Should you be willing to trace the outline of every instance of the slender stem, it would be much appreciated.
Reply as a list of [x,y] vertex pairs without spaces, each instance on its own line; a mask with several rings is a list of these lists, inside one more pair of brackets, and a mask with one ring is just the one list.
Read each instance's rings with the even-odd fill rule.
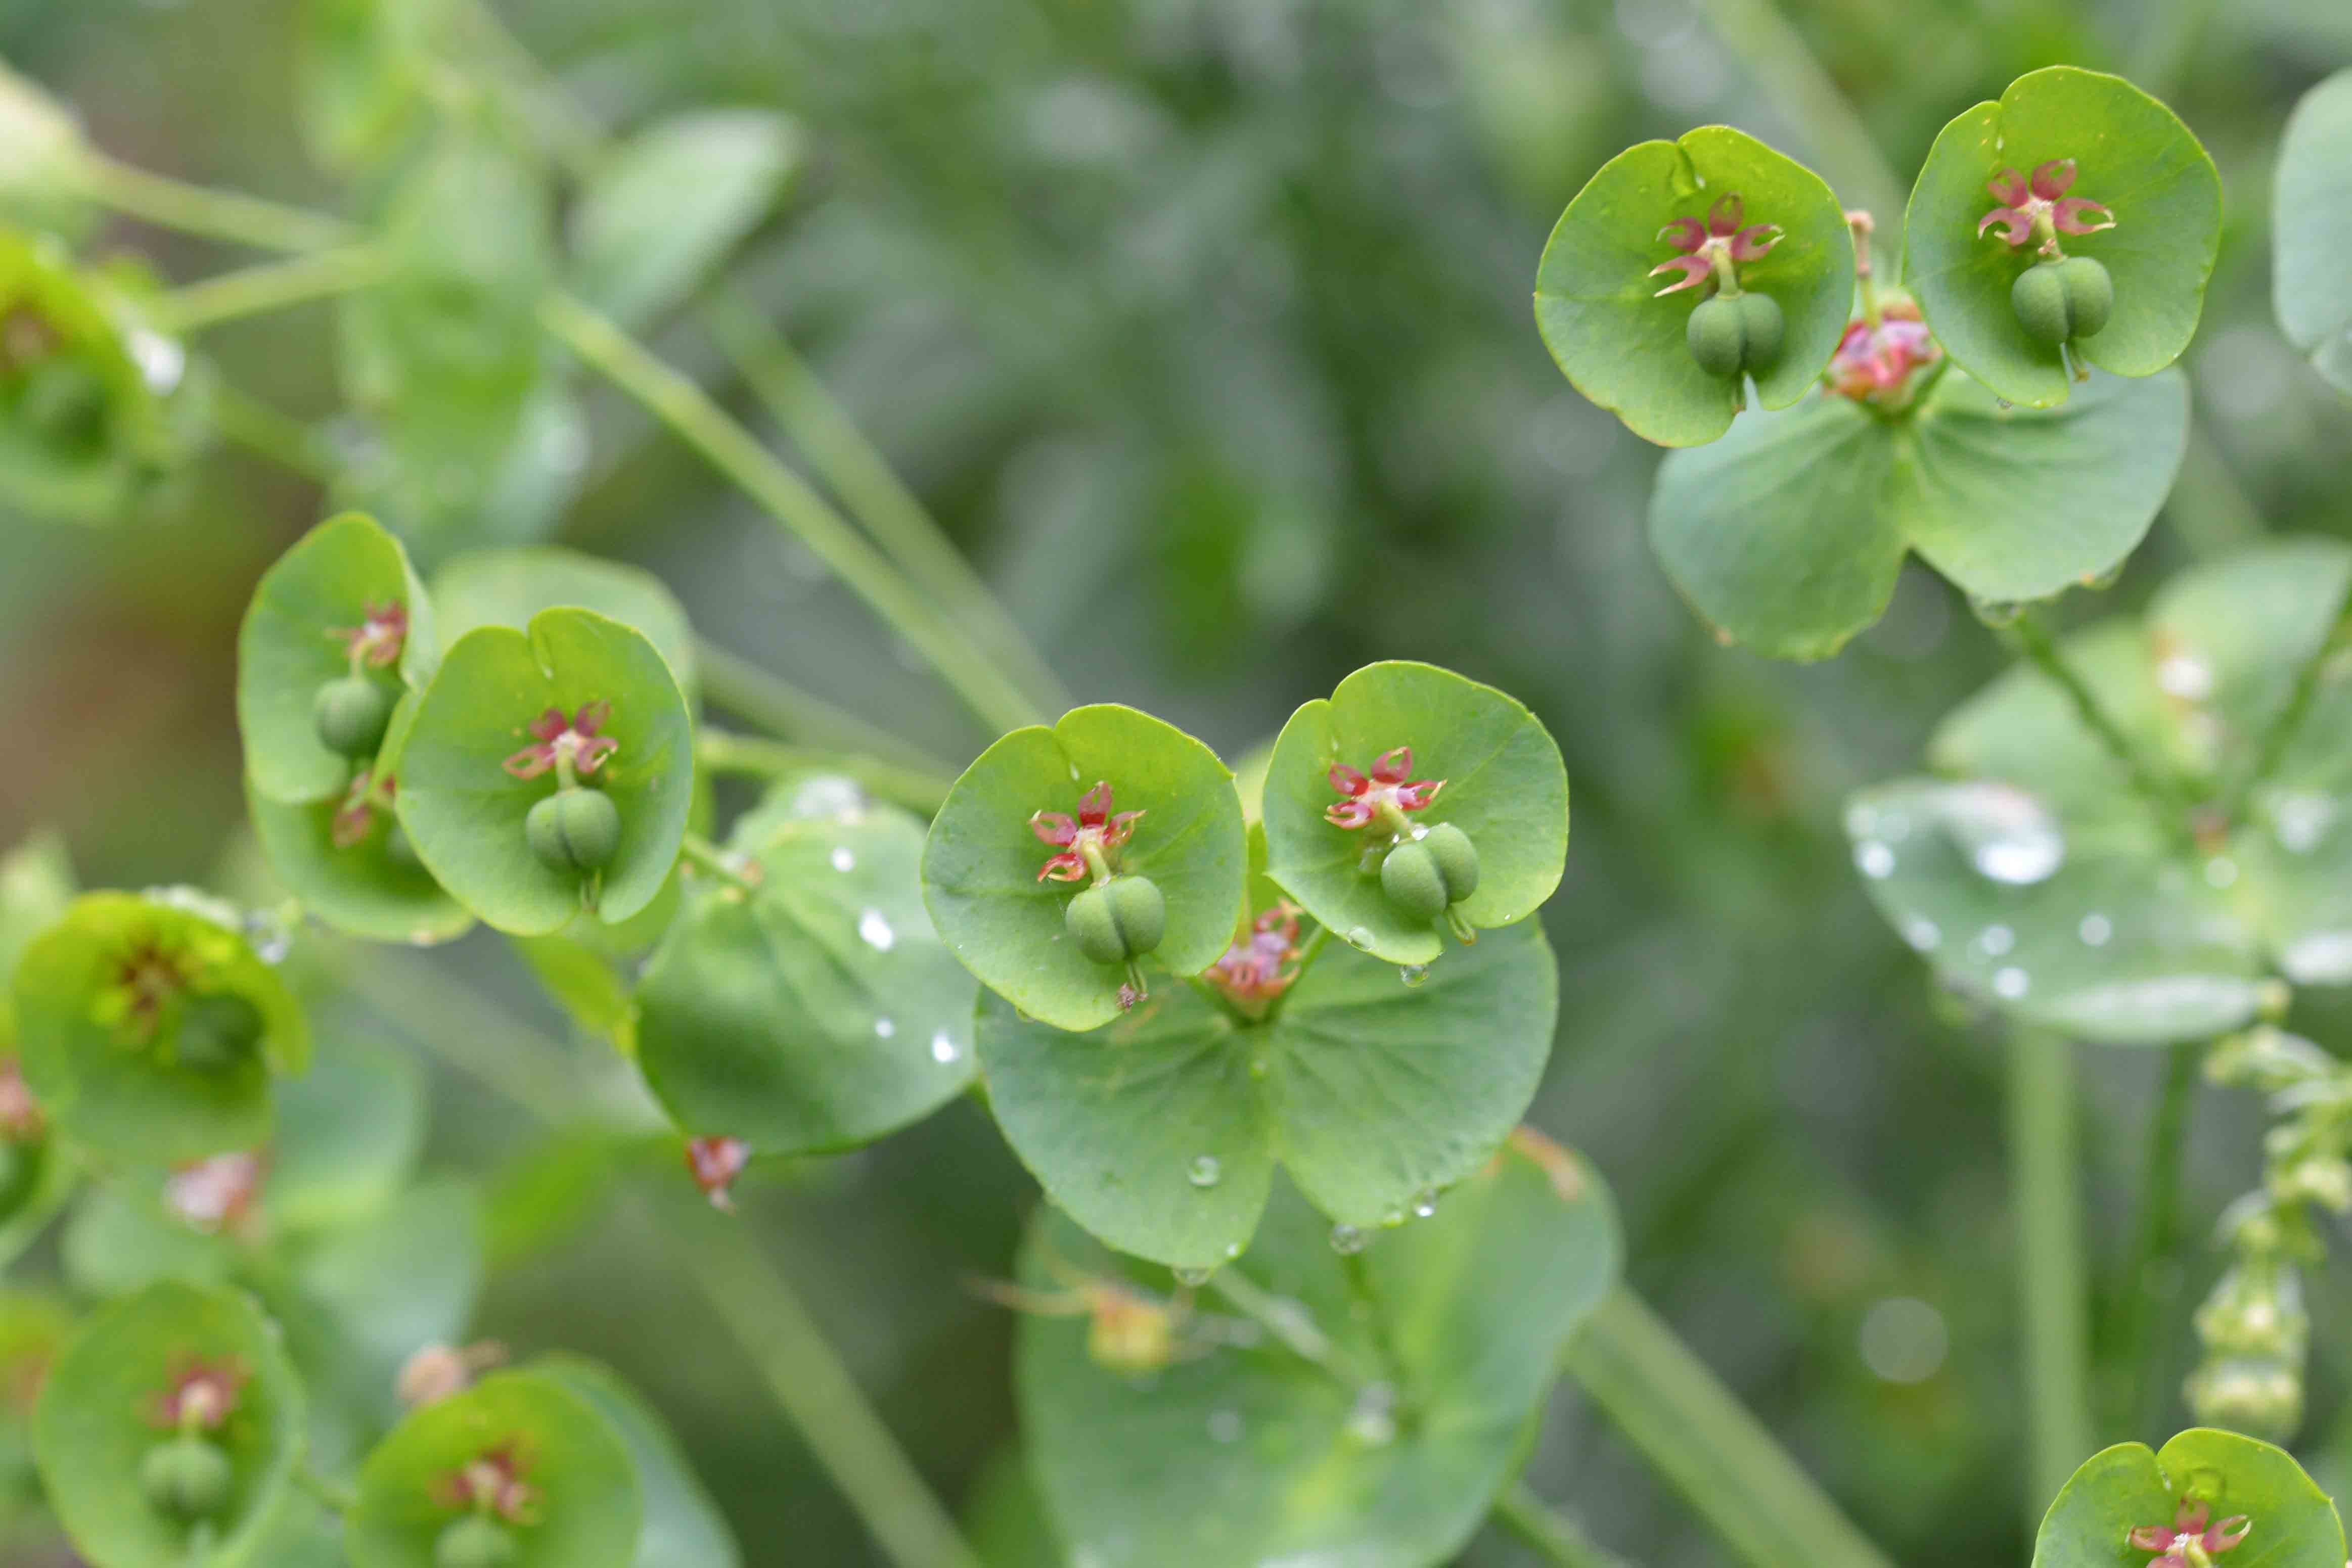
[[508,76],[524,100],[524,112],[546,144],[571,172],[578,176],[594,170],[604,137],[603,127],[583,110],[484,0],[465,0],[457,12],[458,23],[472,29],[491,68]]
[[1629,1290],[1620,1285],[1606,1298],[1570,1343],[1563,1365],[1636,1449],[1678,1490],[1738,1558],[1757,1568],[1891,1568],[1886,1559],[1665,1323]]
[[218,275],[173,290],[156,299],[152,308],[159,329],[184,335],[218,323],[284,308],[362,288],[383,277],[385,268],[381,254],[368,246],[348,246],[305,253]]
[[681,841],[681,857],[698,871],[741,890],[749,891],[757,888],[757,868],[745,857],[728,852],[698,834],[688,833]]
[[2076,1099],[2071,1041],[2048,1031],[2019,1028],[2009,1033],[2008,1101],[2012,1207],[2016,1216],[2019,1300],[2022,1330],[2022,1382],[2028,1429],[2025,1510],[2030,1529],[2038,1522],[2048,1503],[2094,1447],[2088,1378],[2087,1292],[2077,1156]]
[[696,666],[700,686],[711,704],[781,737],[839,752],[868,756],[917,773],[940,768],[939,758],[806,691],[747,659],[703,638],[697,640]]
[[773,779],[803,772],[835,772],[847,776],[876,795],[926,815],[937,811],[953,779],[930,770],[907,768],[868,758],[798,746],[705,727],[697,732],[696,753],[698,763],[708,771]]
[[755,310],[732,293],[721,292],[700,314],[706,327],[770,413],[885,553],[940,602],[1049,712],[1068,706],[1067,695],[972,567],[785,338]]
[[541,298],[537,314],[547,329],[671,428],[812,551],[887,625],[923,655],[976,717],[993,728],[1011,729],[1039,721],[1039,710],[969,638],[940,617],[824,498],[775,456],[689,379],[650,353],[607,319],[575,298],[555,292]]
[[[897,1568],[980,1568],[979,1563],[774,1265],[760,1254],[741,1223],[698,1207],[688,1218],[659,1227],[691,1278],[753,1361],[769,1390]],[[574,1123],[592,1107],[567,1051],[441,969],[379,946],[360,960],[336,963],[337,977],[458,1070],[499,1091],[544,1122]]]
[[1403,1386],[1402,1364],[1391,1334],[1389,1317],[1370,1274],[1368,1261],[1360,1249],[1342,1254],[1340,1263],[1355,1311],[1369,1328],[1381,1364],[1382,1380],[1400,1392]]
[[267,250],[300,252],[350,244],[358,232],[343,220],[236,193],[210,189],[140,169],[87,149],[74,165],[75,178],[82,193],[102,205],[160,226]]
[[315,432],[302,422],[267,404],[224,382],[215,382],[207,391],[212,428],[229,440],[321,486],[332,483],[338,476],[338,466]]
[[1632,1568],[1628,1561],[1594,1542],[1577,1521],[1545,1503],[1523,1480],[1516,1480],[1494,1501],[1492,1520],[1548,1563],[1561,1568]]
[[2298,669],[2288,698],[2260,736],[2247,768],[2225,794],[2223,807],[2225,820],[2236,822],[2256,789],[2274,773],[2306,721],[2330,663],[2343,651],[2342,625],[2332,627]]
[[2117,1361],[2134,1381],[2124,1412],[2129,1435],[2151,1437],[2167,1406],[2174,1382],[2161,1354],[2172,1309],[2179,1290],[2180,1207],[2187,1123],[2198,1078],[2202,1047],[2183,1042],[2168,1048],[2162,1090],[2152,1115],[2143,1171],[2139,1228],[2126,1273],[2116,1335]]
[[2134,789],[2160,811],[2170,812],[2183,802],[2173,780],[2145,759],[2137,746],[2086,683],[2063,656],[2048,627],[2031,611],[2021,612],[2011,627],[2013,643],[2025,658],[2064,693],[2082,719],[2126,772]]
[[[1770,0],[1698,0],[1699,9],[1718,38],[1748,62],[1752,77],[1800,130],[1833,184],[1849,205],[1867,208],[1898,232],[1909,185],[1899,178],[1861,118],[1799,34]],[[1758,211],[1749,215],[1766,221],[1771,214]]]
[[744,1226],[712,1211],[663,1228],[706,1300],[742,1348],[819,1464],[862,1517],[889,1560],[900,1568],[981,1568],[979,1560],[856,1383],[786,1280],[757,1249]]
[[292,1477],[297,1485],[327,1509],[339,1514],[348,1512],[358,1501],[357,1491],[352,1485],[320,1474],[306,1458],[295,1467]]
[[1322,1331],[1301,1304],[1290,1299],[1272,1296],[1242,1273],[1237,1266],[1229,1265],[1212,1275],[1209,1284],[1235,1310],[1249,1318],[1300,1358],[1318,1367],[1349,1389],[1359,1389],[1380,1379],[1373,1370],[1367,1368]]

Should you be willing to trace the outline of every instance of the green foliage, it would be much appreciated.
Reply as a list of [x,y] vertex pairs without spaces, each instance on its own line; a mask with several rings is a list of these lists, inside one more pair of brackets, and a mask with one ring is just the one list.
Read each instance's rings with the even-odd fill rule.
[[[1176,1312],[1176,1360],[1148,1379],[1104,1367],[1090,1354],[1087,1325],[1037,1314],[1022,1325],[1016,1378],[1031,1466],[1071,1556],[1118,1567],[1332,1559],[1378,1568],[1423,1568],[1451,1560],[1477,1525],[1519,1456],[1567,1340],[1612,1283],[1618,1268],[1617,1227],[1606,1190],[1576,1155],[1523,1134],[1427,1217],[1383,1239],[1359,1258],[1335,1253],[1319,1216],[1287,1190],[1277,1195],[1254,1246],[1223,1271],[1289,1330],[1226,1319],[1215,1283],[1201,1294],[1197,1317]],[[1023,1280],[1034,1292],[1081,1297],[1093,1312],[1161,1302],[1153,1271],[1121,1266],[1050,1210],[1041,1209],[1024,1256]]]
[[444,647],[479,626],[504,626],[521,631],[542,610],[569,606],[589,610],[631,627],[653,643],[691,705],[698,693],[693,630],[677,597],[657,579],[639,569],[561,549],[541,547],[470,551],[447,561],[432,579],[432,600]]
[[473,925],[473,915],[441,889],[407,841],[390,810],[370,809],[355,842],[341,830],[346,808],[341,797],[299,803],[280,802],[265,797],[250,773],[246,781],[248,817],[271,871],[310,915],[338,930],[360,937],[424,946],[454,939]]
[[2090,364],[2124,377],[2150,376],[2179,359],[2196,329],[2221,238],[2221,197],[2219,175],[2201,144],[2172,111],[2119,77],[2053,66],[2016,78],[1997,102],[1982,102],[1954,119],[1938,136],[1914,189],[1906,216],[1904,277],[1941,343],[1955,361],[1998,395],[2027,407],[2051,407],[2067,400],[2070,378],[2058,344],[2031,332],[2011,302],[2015,280],[2041,254],[2038,244],[2013,245],[1978,225],[1988,211],[2003,204],[1987,186],[2011,170],[2023,177],[2053,161],[2073,160],[2075,175],[2066,198],[2092,200],[2113,213],[2114,228],[2058,236],[2065,254],[2095,258],[2112,277],[2113,313],[2096,333],[2074,340],[2073,350]]
[[[2218,1429],[2194,1428],[2179,1433],[2156,1452],[2137,1442],[2112,1446],[2087,1459],[2059,1493],[2041,1524],[2032,1558],[2033,1568],[2100,1568],[2118,1561],[2119,1543],[2137,1531],[2157,1526],[2169,1535],[2175,1525],[2200,1516],[2180,1511],[2203,1507],[2200,1533],[2242,1517],[2249,1527],[2240,1545],[2221,1549],[2262,1568],[2334,1568],[2345,1557],[2345,1534],[2334,1505],[2289,1454],[2265,1442]],[[2135,1562],[2147,1548],[2125,1549]]]
[[[2060,650],[2149,770],[2175,781],[2153,801],[2050,679],[2029,667],[2012,671],[1947,718],[1929,745],[1929,759],[1952,778],[1899,781],[1857,795],[1848,815],[1857,862],[1883,914],[1954,983],[2008,1012],[2095,1040],[2140,1044],[2208,1038],[2253,1017],[2270,964],[2297,985],[2352,981],[2352,898],[2344,895],[2347,767],[2343,747],[2347,669],[2330,651],[2352,581],[2352,548],[2311,538],[2273,544],[2177,577],[2157,598],[2143,626],[2114,623],[2073,637]],[[2252,775],[2283,716],[2300,721],[2258,778]]]
[[[489,925],[525,936],[557,932],[585,905],[607,923],[626,919],[656,897],[676,861],[692,802],[692,720],[668,665],[640,632],[590,611],[558,607],[534,615],[526,632],[496,624],[480,627],[455,641],[423,697],[399,759],[398,819],[421,860],[444,888]],[[503,765],[533,741],[532,725],[552,711],[572,720],[599,705],[607,707],[598,733],[618,742],[611,757],[594,768],[592,782],[613,799],[620,819],[619,841],[611,864],[589,878],[547,866],[531,850],[523,823],[529,812],[551,791],[549,777],[518,778]]]
[[2277,158],[2273,220],[2273,298],[2281,330],[2326,379],[2352,393],[2352,277],[2344,262],[2352,250],[2352,68],[2336,72],[2304,96],[2287,123]]
[[1183,1268],[1213,1268],[1239,1253],[1256,1228],[1277,1160],[1331,1219],[1360,1228],[1398,1223],[1487,1159],[1530,1102],[1549,1051],[1558,999],[1553,956],[1537,923],[1522,922],[1401,983],[1397,968],[1338,944],[1328,945],[1263,1018],[1253,1019],[1195,988],[1168,988],[1106,1030],[1080,1035],[1022,1018],[999,997],[982,997],[978,1030],[980,1059],[1000,1127],[1055,1203],[1105,1242],[1135,1255]]
[[1703,221],[1717,200],[1738,195],[1748,223],[1779,225],[1785,235],[1762,258],[1738,264],[1741,287],[1771,298],[1782,321],[1777,354],[1742,359],[1764,409],[1784,408],[1804,396],[1837,346],[1850,304],[1854,269],[1853,245],[1836,197],[1819,176],[1738,130],[1710,125],[1687,132],[1676,141],[1647,141],[1618,155],[1596,173],[1564,211],[1545,248],[1537,278],[1536,316],[1547,346],[1572,384],[1648,441],[1676,447],[1713,441],[1728,429],[1743,398],[1739,378],[1709,370],[1692,352],[1693,312],[1710,298],[1706,287],[1663,295],[1653,269],[1673,254],[1660,230],[1675,218]]
[[381,162],[419,129],[432,68],[426,47],[446,8],[440,0],[310,0],[298,9],[296,92],[300,128],[311,156],[332,169],[363,169]]
[[161,407],[132,352],[133,311],[104,273],[78,271],[63,247],[50,236],[0,230],[0,497],[26,514],[96,522],[116,516],[153,476],[166,453],[168,434]]
[[1946,373],[1914,410],[1894,417],[1828,391],[1787,412],[1750,415],[1707,450],[1673,454],[1662,466],[1650,510],[1650,535],[1662,566],[1697,612],[1738,643],[1777,658],[1826,658],[1884,614],[1906,551],[1916,550],[1964,591],[1987,603],[2031,601],[2105,577],[2139,544],[2170,488],[2187,444],[2188,384],[2177,371],[2134,382],[2100,377],[2059,409],[2011,408],[1965,373]]
[[619,1435],[631,1455],[643,1503],[643,1520],[631,1568],[737,1568],[742,1559],[724,1518],[691,1469],[687,1456],[655,1408],[610,1370],[586,1359],[560,1353],[534,1360],[530,1372],[564,1386],[585,1400]]
[[[49,1369],[34,1417],[35,1451],[48,1497],[82,1552],[99,1568],[183,1568],[191,1562],[226,1565],[250,1562],[299,1458],[304,1420],[302,1390],[268,1321],[245,1297],[164,1281],[98,1312],[79,1333]],[[156,1506],[140,1481],[151,1453],[176,1429],[194,1431],[227,1463],[219,1507],[191,1518]],[[232,1391],[219,1419],[186,1428],[165,1414],[176,1387],[193,1375],[215,1374]]]
[[1030,825],[1040,812],[1072,816],[1097,782],[1108,784],[1113,813],[1139,813],[1129,839],[1108,852],[1114,870],[1150,876],[1166,900],[1166,930],[1150,958],[1171,976],[1195,975],[1223,953],[1243,907],[1245,852],[1239,802],[1229,772],[1206,746],[1161,721],[1126,706],[1102,705],[1074,709],[1054,724],[1014,730],[986,749],[957,780],[932,823],[920,863],[924,904],[947,947],[986,986],[1028,1014],[1056,1029],[1090,1030],[1120,1017],[1124,970],[1087,957],[1067,936],[1065,905],[1073,894],[1065,882],[1040,880],[1040,868],[1054,852]]
[[202,905],[164,894],[93,893],[78,899],[63,918],[24,949],[13,981],[22,1071],[46,1113],[77,1140],[117,1157],[147,1164],[184,1160],[255,1145],[267,1138],[271,1118],[270,1072],[299,1072],[309,1056],[309,1027],[292,994],[237,931]]
[[[561,1376],[518,1371],[493,1375],[470,1389],[413,1411],[371,1455],[361,1470],[359,1499],[346,1518],[346,1547],[352,1568],[436,1568],[436,1544],[457,1520],[497,1513],[517,1544],[513,1568],[633,1568],[641,1521],[639,1484],[630,1448],[608,1419]],[[455,1491],[467,1483],[467,1469],[493,1458],[490,1480],[518,1482],[525,1490],[509,1509],[478,1490]]]
[[1391,834],[1379,821],[1353,830],[1338,826],[1325,813],[1344,800],[1331,779],[1335,766],[1370,773],[1381,757],[1407,747],[1413,775],[1444,784],[1428,807],[1411,810],[1414,827],[1446,821],[1468,836],[1480,867],[1474,894],[1452,908],[1467,926],[1481,930],[1508,925],[1529,916],[1558,886],[1564,867],[1569,829],[1569,785],[1559,749],[1540,723],[1519,702],[1495,689],[1426,664],[1391,661],[1357,670],[1328,698],[1305,703],[1284,726],[1269,764],[1263,796],[1269,876],[1313,917],[1351,945],[1391,964],[1428,965],[1438,959],[1445,945],[1434,919],[1402,907],[1384,891],[1380,871]]
[[609,155],[572,211],[569,223],[573,287],[583,298],[606,316],[632,328],[655,319],[687,298],[768,214],[800,162],[802,137],[795,124],[779,114],[752,110],[704,110],[671,117],[641,131]]
[[647,1084],[688,1134],[737,1137],[761,1153],[800,1155],[861,1145],[934,1111],[971,1082],[974,982],[935,934],[917,882],[925,829],[917,818],[884,805],[832,814],[771,818],[749,838],[740,827],[733,841],[758,880],[751,888],[708,884],[694,892],[646,969],[636,998],[635,1051]]

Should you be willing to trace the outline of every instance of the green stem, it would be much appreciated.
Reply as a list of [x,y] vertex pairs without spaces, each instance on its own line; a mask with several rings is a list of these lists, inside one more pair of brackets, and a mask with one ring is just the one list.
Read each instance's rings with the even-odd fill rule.
[[1049,712],[1067,707],[1067,695],[975,570],[782,333],[732,293],[721,292],[700,315],[705,326],[769,413],[886,554],[941,605]]
[[1389,1316],[1373,1283],[1362,1248],[1341,1255],[1340,1261],[1352,1305],[1363,1322],[1368,1325],[1381,1363],[1382,1380],[1398,1391],[1400,1406],[1403,1389],[1402,1364],[1390,1332]]
[[[1909,186],[1895,172],[1861,118],[1799,34],[1769,0],[1698,0],[1699,8],[1711,28],[1728,47],[1746,60],[1754,79],[1801,130],[1829,179],[1849,206],[1864,207],[1898,232]],[[1772,214],[1751,211],[1749,217],[1768,222]]]
[[2078,1172],[2075,1087],[2071,1041],[2048,1031],[2021,1028],[2011,1030],[2008,1044],[2008,1105],[2012,1207],[2017,1218],[2017,1282],[2023,1340],[2022,1373],[2028,1434],[2025,1503],[2029,1530],[2095,1445],[2088,1380],[2087,1292]]
[[1540,1559],[1559,1568],[1632,1568],[1628,1561],[1595,1542],[1575,1520],[1546,1504],[1521,1480],[1516,1480],[1496,1500],[1491,1512],[1494,1521],[1534,1552]]
[[81,193],[102,205],[159,226],[267,250],[302,252],[350,244],[358,232],[343,220],[238,193],[192,184],[122,163],[100,152],[85,150],[74,167],[75,179]]
[[703,638],[696,643],[696,667],[700,687],[711,704],[783,738],[847,754],[867,756],[919,774],[938,769],[940,759],[856,716],[807,692],[747,659]]
[[[771,1393],[897,1568],[980,1568],[977,1559],[833,1351],[786,1281],[757,1249],[740,1223],[702,1207],[683,1221],[660,1227],[698,1288],[757,1366]],[[389,949],[373,947],[363,960],[336,963],[337,977],[457,1069],[497,1090],[544,1122],[562,1125],[593,1110],[568,1051],[448,974]]]
[[2275,772],[2308,717],[2328,664],[2343,650],[2341,625],[2332,628],[2299,667],[2286,701],[2260,736],[2247,768],[2225,794],[2223,808],[2225,821],[2239,821],[2254,791]]
[[835,772],[851,778],[872,794],[928,816],[937,811],[953,779],[930,770],[907,768],[868,758],[803,747],[704,727],[696,738],[697,763],[709,772],[773,779],[803,772]]
[[978,1558],[881,1420],[785,1279],[756,1248],[745,1226],[713,1212],[664,1228],[707,1301],[731,1333],[824,1470],[866,1521],[887,1558],[899,1568],[982,1568]]
[[223,382],[214,382],[207,392],[212,427],[224,437],[301,476],[324,486],[338,478],[338,465],[311,427]]
[[306,1458],[296,1466],[292,1478],[299,1488],[330,1511],[340,1514],[347,1512],[356,1506],[358,1500],[356,1490],[349,1484],[335,1480],[319,1473]]
[[746,858],[726,851],[698,834],[688,833],[681,841],[681,857],[699,872],[744,891],[751,891],[758,887],[757,866],[751,866]]
[[916,648],[981,722],[1001,731],[1039,722],[1040,711],[968,637],[949,624],[819,494],[776,457],[690,380],[649,352],[603,315],[570,296],[551,292],[539,301],[538,319],[553,336],[645,406],[754,500],[770,517],[806,546],[892,630]]
[[1620,1285],[1606,1298],[1570,1343],[1563,1365],[1636,1449],[1675,1487],[1738,1558],[1757,1568],[1890,1568],[1889,1563],[1686,1345],[1631,1291]]
[[2137,747],[2065,658],[2046,625],[2031,611],[2021,612],[2010,629],[2014,645],[2030,663],[2065,694],[2081,719],[2125,769],[2136,792],[2162,813],[2171,814],[2182,804],[2181,795],[2171,779],[2144,758]]
[[2128,1435],[2152,1436],[2167,1407],[2176,1382],[2161,1354],[2179,1284],[2180,1212],[2187,1122],[2200,1071],[2202,1046],[2183,1042],[2168,1049],[2163,1084],[2151,1121],[2143,1174],[2139,1228],[2126,1273],[2116,1335],[2117,1361],[2135,1383],[2124,1412]]
[[349,246],[305,253],[213,277],[163,294],[151,308],[159,329],[183,335],[225,321],[281,309],[362,288],[383,277],[385,267],[380,253],[366,246]]
[[1232,1264],[1212,1274],[1209,1284],[1229,1305],[1258,1325],[1301,1359],[1323,1370],[1343,1386],[1354,1391],[1381,1379],[1373,1370],[1365,1367],[1321,1330],[1303,1306],[1294,1300],[1271,1296]]

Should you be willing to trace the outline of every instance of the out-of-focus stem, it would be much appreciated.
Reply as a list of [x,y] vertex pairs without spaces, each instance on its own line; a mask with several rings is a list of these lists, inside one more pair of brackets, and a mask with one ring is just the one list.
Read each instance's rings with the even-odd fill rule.
[[2017,1285],[2022,1339],[2022,1385],[2027,1417],[2026,1492],[2023,1500],[2030,1530],[2094,1446],[2088,1369],[2087,1291],[2078,1165],[2075,1082],[2072,1042],[2045,1030],[2011,1029],[2007,1045],[2011,1204],[2017,1228]]

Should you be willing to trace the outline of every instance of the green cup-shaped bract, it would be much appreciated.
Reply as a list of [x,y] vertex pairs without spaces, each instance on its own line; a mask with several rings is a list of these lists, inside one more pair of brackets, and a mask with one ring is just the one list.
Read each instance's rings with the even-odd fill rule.
[[506,1568],[517,1561],[520,1550],[510,1530],[495,1520],[477,1513],[458,1520],[445,1528],[434,1544],[434,1568]]
[[1072,898],[1064,917],[1069,935],[1089,959],[1105,964],[1123,963],[1158,946],[1165,927],[1166,900],[1150,878],[1126,874],[1084,889]]
[[350,674],[320,685],[314,700],[313,716],[320,740],[330,751],[355,760],[373,756],[383,740],[394,706],[394,696],[385,687],[363,674]]
[[560,871],[591,873],[609,863],[618,846],[621,827],[619,811],[608,795],[590,786],[561,790],[535,804],[525,816],[525,835],[532,852],[545,866]]
[[181,1015],[174,1047],[179,1063],[199,1071],[220,1073],[233,1071],[251,1057],[267,1028],[259,1009],[247,998],[232,991],[191,997]]
[[2113,282],[2105,267],[2089,256],[2073,256],[2032,266],[2018,276],[2011,291],[2012,307],[2028,332],[2042,342],[2056,343],[2095,335],[2106,323],[2114,304]]
[[234,1482],[234,1469],[226,1455],[205,1437],[190,1432],[166,1440],[151,1449],[140,1465],[140,1489],[150,1507],[176,1519],[190,1521],[215,1515],[227,1500]]
[[[70,256],[54,237],[0,230],[0,318],[9,324],[0,349],[0,495],[15,508],[40,515],[96,522],[113,520],[159,471],[172,450],[169,429],[157,399],[131,354],[127,304],[105,274],[78,271]],[[0,172],[0,194],[10,177]]]

